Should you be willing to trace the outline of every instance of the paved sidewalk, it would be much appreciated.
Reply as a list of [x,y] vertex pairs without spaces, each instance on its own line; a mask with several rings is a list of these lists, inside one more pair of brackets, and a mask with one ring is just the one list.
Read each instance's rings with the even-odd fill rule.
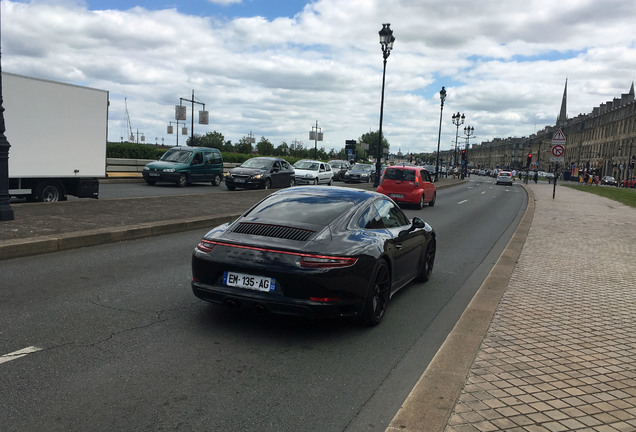
[[[528,233],[508,282],[503,284],[503,296],[498,300],[483,285],[464,315],[387,430],[464,432],[475,431],[553,432],[558,431],[636,431],[636,210],[605,198],[557,185],[556,198],[552,199],[552,186],[541,184],[527,185],[535,206],[534,215]],[[463,347],[456,332],[469,334],[485,320],[491,322],[476,354],[465,353],[462,359],[454,359]],[[465,382],[459,393],[445,387],[460,375]],[[490,295],[489,304],[498,304],[490,321],[483,299]],[[469,363],[465,371],[462,362]]]

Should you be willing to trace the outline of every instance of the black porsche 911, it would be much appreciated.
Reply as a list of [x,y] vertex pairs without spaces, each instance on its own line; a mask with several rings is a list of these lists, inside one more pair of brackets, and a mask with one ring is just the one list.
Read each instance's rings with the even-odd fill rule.
[[341,187],[304,186],[280,190],[266,197],[233,222],[221,225],[208,232],[195,248],[192,258],[192,290],[198,298],[215,303],[238,307],[250,307],[262,312],[311,317],[354,317],[369,325],[378,324],[384,316],[390,297],[413,280],[426,281],[431,276],[436,252],[436,235],[430,225],[415,216],[411,222],[399,207],[387,196],[375,192]]

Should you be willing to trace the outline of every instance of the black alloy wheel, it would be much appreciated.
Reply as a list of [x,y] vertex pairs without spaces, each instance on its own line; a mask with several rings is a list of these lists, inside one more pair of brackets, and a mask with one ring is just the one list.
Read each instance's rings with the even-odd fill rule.
[[212,183],[213,186],[218,186],[221,184],[222,180],[221,176],[220,174],[216,174],[213,178]]
[[384,259],[380,259],[377,265],[367,293],[365,303],[360,318],[362,323],[369,326],[373,326],[379,324],[385,314],[388,305],[391,285],[391,281],[388,264]]
[[265,180],[263,188],[266,189],[270,189],[271,187],[271,181],[269,178]]
[[289,187],[294,187],[295,185],[295,179],[293,178],[291,178],[289,183]]
[[187,177],[185,174],[181,174],[178,179],[177,184],[178,187],[185,187],[187,184]]
[[436,253],[436,240],[433,236],[429,241],[424,255],[421,269],[419,274],[417,280],[421,282],[425,282],[429,280],[434,266],[435,257]]

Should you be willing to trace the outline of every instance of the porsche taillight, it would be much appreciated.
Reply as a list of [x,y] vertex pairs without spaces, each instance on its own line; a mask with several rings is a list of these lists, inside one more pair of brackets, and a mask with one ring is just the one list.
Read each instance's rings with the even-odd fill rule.
[[208,253],[212,251],[215,245],[213,242],[203,239],[197,244],[197,249],[203,252]]
[[299,263],[300,267],[309,268],[339,268],[353,266],[356,262],[358,258],[344,257],[339,257],[302,254]]

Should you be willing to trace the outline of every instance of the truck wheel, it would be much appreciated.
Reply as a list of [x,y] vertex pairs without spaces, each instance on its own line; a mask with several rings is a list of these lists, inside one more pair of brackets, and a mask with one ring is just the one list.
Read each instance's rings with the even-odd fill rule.
[[177,182],[177,186],[180,187],[185,187],[187,184],[187,177],[185,174],[181,174],[178,179]]
[[221,184],[222,180],[221,176],[220,174],[216,174],[213,179],[212,181],[212,185],[214,186],[218,186]]
[[63,197],[64,193],[61,186],[56,182],[44,181],[39,183],[35,189],[35,192],[33,196],[34,200],[40,202],[56,202],[64,199]]

